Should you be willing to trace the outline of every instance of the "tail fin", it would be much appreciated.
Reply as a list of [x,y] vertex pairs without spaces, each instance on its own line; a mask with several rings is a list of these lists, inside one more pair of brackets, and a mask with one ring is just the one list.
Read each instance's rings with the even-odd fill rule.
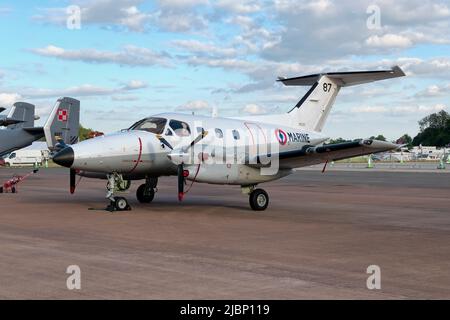
[[79,128],[80,101],[68,97],[64,97],[58,99],[47,120],[44,126],[44,132],[47,143],[49,149],[52,150],[56,147],[58,141],[62,141],[66,144],[74,144],[78,142]]
[[338,72],[334,73],[327,73],[310,75],[293,78],[278,78],[285,86],[298,86],[313,85],[310,89],[290,112],[288,113],[294,117],[296,125],[312,130],[320,132],[322,129],[334,103],[336,97],[341,87],[345,87],[360,84],[381,80],[405,76],[404,73],[398,66],[394,66],[391,70],[377,71]]
[[35,105],[23,102],[15,102],[8,115],[4,120],[5,124],[6,124],[8,129],[16,129],[28,127],[29,128],[34,127],[35,113]]

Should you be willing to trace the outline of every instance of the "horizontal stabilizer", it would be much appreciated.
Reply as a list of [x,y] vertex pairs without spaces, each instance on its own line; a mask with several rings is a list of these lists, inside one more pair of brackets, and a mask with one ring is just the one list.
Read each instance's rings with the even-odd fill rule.
[[1,119],[0,120],[0,126],[5,126],[5,127],[16,124],[22,123],[25,122],[21,120],[17,120],[8,118],[3,118]]
[[30,127],[26,128],[23,128],[23,130],[31,134],[36,135],[43,135],[44,132],[43,127]]
[[395,66],[390,70],[365,71],[343,72],[336,72],[315,74],[297,77],[289,78],[285,78],[279,77],[278,80],[287,86],[310,86],[315,84],[322,76],[326,76],[331,79],[333,79],[335,83],[341,87],[345,87],[360,84],[381,80],[405,76],[405,74],[399,66]]

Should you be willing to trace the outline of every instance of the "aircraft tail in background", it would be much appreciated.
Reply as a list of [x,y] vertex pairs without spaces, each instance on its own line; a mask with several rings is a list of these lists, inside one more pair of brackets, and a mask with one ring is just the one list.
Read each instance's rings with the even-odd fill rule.
[[[0,119],[0,126],[5,126],[9,129],[13,129],[28,128],[34,127],[35,113],[35,105],[23,102],[15,102],[7,116]],[[1,108],[3,112],[6,108]]]
[[74,144],[78,142],[79,134],[80,101],[69,97],[64,97],[58,99],[47,120],[43,128],[48,147],[50,150],[54,150],[58,143],[70,144]]

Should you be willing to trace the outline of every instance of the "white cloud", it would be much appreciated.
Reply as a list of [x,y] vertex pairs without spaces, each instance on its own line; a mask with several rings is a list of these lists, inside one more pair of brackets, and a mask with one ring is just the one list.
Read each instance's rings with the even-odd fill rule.
[[241,112],[249,114],[257,115],[258,114],[263,114],[267,113],[267,110],[263,107],[257,104],[246,104],[241,110]]
[[369,16],[366,11],[369,5],[373,5],[374,1],[370,0],[350,1],[338,1],[328,0],[316,1],[276,0],[273,9],[274,16],[266,26],[281,26],[279,30],[274,33],[279,35],[279,41],[263,49],[261,53],[264,58],[276,61],[322,62],[328,59],[339,59],[356,56],[364,56],[370,54],[388,54],[394,51],[403,50],[417,44],[438,43],[449,43],[450,23],[450,11],[448,3],[442,2],[438,5],[434,0],[399,0],[395,1],[381,0],[374,2],[380,9],[380,29],[371,29],[367,27],[367,20]]
[[183,111],[200,111],[207,110],[211,109],[211,108],[208,102],[204,100],[192,100],[194,101],[190,101],[185,104],[181,105],[176,108],[176,110]]
[[95,49],[78,49],[72,50],[59,47],[50,44],[48,47],[32,49],[30,51],[41,56],[52,57],[65,60],[83,61],[89,63],[113,63],[121,65],[134,66],[151,66],[156,65],[169,66],[169,54],[162,52],[156,52],[151,49],[134,46],[130,45],[126,46],[120,52],[107,51],[103,51]]
[[159,11],[154,17],[155,22],[159,28],[166,31],[175,32],[184,32],[201,30],[206,29],[208,25],[208,21],[202,15],[183,12],[171,12]]
[[7,107],[11,106],[22,98],[20,94],[16,93],[0,93],[0,106],[3,107]]
[[13,11],[12,8],[8,7],[0,7],[0,15],[5,15],[11,13]]
[[207,0],[157,0],[158,4],[162,7],[175,8],[181,8],[183,9],[195,6],[202,5],[206,5],[210,2]]
[[386,34],[382,36],[381,37],[377,35],[372,36],[366,39],[366,43],[369,47],[384,48],[406,48],[412,46],[412,41],[408,38],[404,36],[393,34]]
[[[134,31],[141,32],[145,30],[146,24],[150,21],[151,15],[140,11],[138,7],[142,2],[142,0],[108,0],[90,1],[76,0],[71,3],[80,7],[81,11],[81,21],[82,25],[97,24],[97,25],[119,27]],[[37,21],[65,26],[68,15],[65,8],[47,8],[41,10],[40,14],[32,18]]]
[[213,55],[225,57],[235,56],[237,52],[235,48],[227,48],[219,47],[212,43],[207,43],[201,42],[197,40],[175,40],[171,43],[178,47],[186,50],[190,53],[195,54],[208,55]]
[[260,10],[261,10],[261,6],[259,2],[252,0],[242,0],[238,1],[234,0],[218,0],[215,4],[218,8],[223,9],[229,11],[233,13],[243,14],[254,13]]
[[[105,87],[89,84],[84,84],[61,89],[32,88],[24,88],[20,91],[23,97],[28,98],[42,99],[45,98],[53,98],[63,96],[85,97],[108,96],[114,96],[116,101],[122,100],[126,100],[125,98],[128,92],[148,87],[145,82],[138,80],[132,80],[122,86],[118,87]],[[129,95],[127,100],[132,100]]]
[[143,81],[139,80],[132,80],[128,82],[127,82],[124,87],[124,90],[134,90],[138,89],[147,88],[148,84]]
[[381,106],[364,106],[360,107],[355,107],[350,110],[354,113],[383,113],[388,111],[389,110],[385,107]]
[[397,115],[414,115],[419,113],[421,114],[425,114],[437,112],[443,110],[447,108],[444,104],[424,105],[405,105],[389,107],[381,106],[367,106],[355,107],[351,109],[351,112],[356,114],[361,113],[385,114],[390,115],[388,114]]
[[449,84],[440,86],[438,85],[432,85],[427,87],[426,89],[419,92],[415,94],[416,99],[417,98],[421,98],[434,97],[441,96],[446,94],[450,95],[450,82]]
[[116,101],[135,101],[139,100],[139,97],[132,95],[113,95],[112,97],[111,95],[111,100]]

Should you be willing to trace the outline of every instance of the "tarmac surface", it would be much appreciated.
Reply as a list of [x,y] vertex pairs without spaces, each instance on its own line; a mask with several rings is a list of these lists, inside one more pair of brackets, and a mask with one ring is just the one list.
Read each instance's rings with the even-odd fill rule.
[[[281,180],[262,185],[271,197],[269,208],[263,212],[255,212],[249,209],[247,196],[241,194],[239,187],[195,184],[183,203],[177,203],[175,178],[161,178],[154,202],[147,205],[138,204],[134,192],[140,183],[134,182],[127,196],[133,211],[111,213],[97,209],[105,208],[105,181],[82,178],[75,195],[68,194],[68,172],[65,168],[43,169],[22,183],[17,194],[0,194],[0,299],[119,299],[123,298],[140,299],[359,299],[450,298],[450,173],[436,173],[356,171],[329,171],[323,174],[319,171],[303,170]],[[378,265],[381,270],[381,290],[369,290],[366,286],[368,265]],[[81,270],[81,290],[67,290],[68,265],[78,265]],[[29,169],[0,169],[0,183],[14,173],[27,173]]]

